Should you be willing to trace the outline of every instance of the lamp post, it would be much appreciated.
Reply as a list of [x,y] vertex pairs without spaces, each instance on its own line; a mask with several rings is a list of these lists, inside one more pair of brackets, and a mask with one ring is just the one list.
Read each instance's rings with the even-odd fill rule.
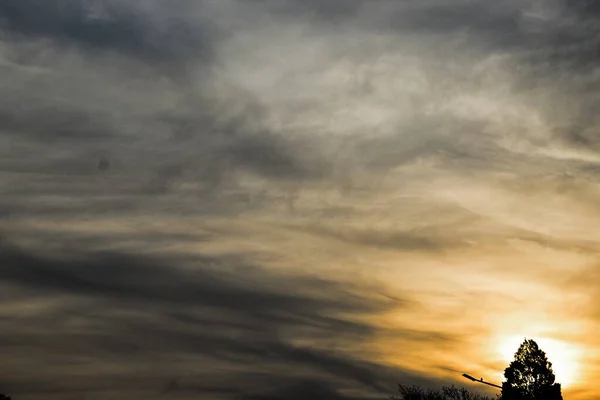
[[491,383],[484,381],[483,378],[479,379],[479,380],[467,374],[462,374],[462,376],[474,382],[485,384],[490,386],[502,389],[502,386],[501,386]]

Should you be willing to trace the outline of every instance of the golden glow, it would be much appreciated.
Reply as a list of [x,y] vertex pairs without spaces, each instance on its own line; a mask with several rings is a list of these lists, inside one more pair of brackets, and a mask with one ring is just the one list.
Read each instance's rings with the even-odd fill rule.
[[[558,1],[499,1],[482,8],[475,1],[375,2],[367,7],[331,1],[314,12],[295,1],[251,2],[224,0],[190,2],[163,10],[156,1],[123,2],[127,16],[141,23],[134,40],[121,45],[111,36],[99,53],[88,39],[32,31],[14,41],[0,26],[0,64],[3,73],[0,124],[0,251],[7,242],[10,252],[0,254],[0,317],[5,345],[0,363],[3,381],[30,379],[54,381],[56,359],[75,376],[85,379],[73,347],[89,337],[87,368],[112,369],[108,375],[90,374],[98,383],[127,368],[138,375],[140,362],[157,361],[156,378],[201,369],[215,351],[232,355],[214,365],[216,380],[227,382],[248,368],[260,375],[257,391],[272,370],[276,381],[310,378],[332,390],[368,389],[361,377],[339,370],[317,377],[322,368],[274,356],[257,368],[239,348],[306,348],[318,361],[321,356],[389,366],[377,380],[408,384],[423,382],[463,385],[495,396],[496,388],[464,380],[462,372],[500,385],[504,371],[525,337],[536,340],[550,361],[566,400],[600,399],[600,297],[599,120],[592,108],[600,93],[597,68],[579,68],[594,46],[593,40],[551,42],[557,25],[567,38],[594,34],[600,15],[579,18],[579,10]],[[146,343],[197,334],[208,339],[200,347],[178,343],[122,360],[103,344],[131,342],[135,331],[158,324]],[[180,26],[192,36],[162,49],[177,14]],[[461,30],[467,16],[481,11],[490,25]],[[197,279],[206,274],[216,286],[203,293],[182,277]],[[442,24],[435,24],[436,16],[455,3],[458,11]],[[502,38],[524,35],[520,46],[506,46]],[[150,276],[135,279],[131,276],[148,264]],[[127,318],[135,318],[124,330],[116,323]],[[283,300],[263,311],[266,299]],[[54,332],[37,329],[54,320]],[[96,168],[106,156],[111,168]],[[109,15],[122,9],[102,6]],[[206,316],[211,324],[193,323]],[[108,321],[99,333],[96,323]]]
[[[536,341],[542,350],[546,353],[548,360],[552,363],[552,367],[556,377],[556,381],[564,387],[568,387],[576,382],[579,371],[579,352],[577,348],[563,341],[547,338],[530,338]],[[513,335],[499,338],[497,350],[502,360],[508,363],[514,359],[514,355],[525,338],[523,335]]]

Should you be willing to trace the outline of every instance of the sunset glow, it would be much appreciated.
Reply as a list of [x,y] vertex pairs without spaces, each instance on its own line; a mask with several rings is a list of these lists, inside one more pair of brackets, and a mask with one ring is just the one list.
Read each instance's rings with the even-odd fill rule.
[[[547,355],[548,359],[552,364],[552,367],[556,377],[556,381],[560,383],[563,387],[567,388],[577,382],[580,371],[580,355],[575,347],[565,342],[557,340],[545,338],[533,338]],[[499,339],[498,351],[503,360],[508,364],[513,361],[515,353],[524,339],[524,336],[515,335]]]
[[598,400],[600,393],[600,0],[0,0],[0,393],[20,400],[110,399],[237,400],[241,399],[338,400],[389,399],[401,383],[430,389],[453,384],[495,397],[499,388],[463,379],[463,372],[499,385],[523,338],[534,339],[548,356],[565,400]]

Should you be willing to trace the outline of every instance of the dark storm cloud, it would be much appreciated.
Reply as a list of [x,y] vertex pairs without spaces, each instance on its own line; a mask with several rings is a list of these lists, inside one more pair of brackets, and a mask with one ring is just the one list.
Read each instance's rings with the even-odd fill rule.
[[106,0],[94,1],[75,0],[77,1],[61,0],[48,2],[43,0],[6,0],[0,6],[0,26],[14,35],[21,35],[27,38],[47,38],[66,45],[74,44],[88,50],[115,50],[125,55],[138,57],[144,60],[161,63],[191,59],[200,60],[210,57],[212,52],[212,45],[207,22],[201,23],[185,20],[185,9],[179,9],[183,14],[170,13],[175,8],[161,8],[160,24],[156,24],[136,2],[123,2]]
[[[54,374],[43,370],[45,364],[38,357],[66,362],[82,357],[89,358],[91,372],[95,364],[120,362],[123,369],[132,363],[156,359],[165,367],[174,367],[178,356],[197,357],[197,368],[203,370],[213,362],[247,370],[235,379],[226,375],[219,378],[229,381],[227,388],[241,396],[272,396],[269,391],[282,385],[296,386],[313,375],[314,391],[335,398],[349,398],[337,393],[340,388],[358,386],[371,393],[385,393],[393,387],[393,379],[411,379],[410,373],[392,370],[322,346],[334,337],[337,345],[358,345],[372,335],[376,328],[351,317],[382,312],[390,307],[407,306],[402,300],[392,300],[361,292],[365,290],[321,279],[275,274],[243,263],[237,258],[176,258],[169,261],[118,254],[98,254],[74,255],[70,258],[34,255],[2,241],[0,285],[14,288],[6,294],[16,304],[25,299],[33,300],[53,296],[66,299],[43,313],[15,318],[4,316],[1,336],[6,360],[19,360],[27,369],[28,379],[18,365],[4,377],[6,388],[16,393],[72,393],[77,390],[92,392],[106,388],[101,372],[74,385],[67,382],[50,382]],[[115,385],[131,376],[132,380],[122,387],[124,399],[136,384],[148,385],[152,378],[126,370]],[[171,392],[190,390],[206,395],[201,373],[194,385],[179,383]],[[263,371],[262,386],[253,386],[252,371]],[[163,369],[159,374],[164,383],[169,380],[169,371]],[[421,341],[423,336],[407,331],[407,335]],[[298,340],[309,340],[313,345],[294,344]],[[201,371],[191,370],[185,373],[194,375]],[[163,388],[152,384],[157,392]],[[79,328],[71,326],[76,320]],[[49,323],[51,328],[41,329]]]

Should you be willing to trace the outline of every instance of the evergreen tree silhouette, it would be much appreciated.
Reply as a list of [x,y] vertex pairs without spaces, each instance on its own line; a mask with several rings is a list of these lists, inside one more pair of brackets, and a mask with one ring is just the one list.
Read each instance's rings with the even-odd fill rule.
[[505,370],[504,375],[506,379],[502,386],[502,400],[562,400],[561,385],[555,382],[555,376],[552,369],[552,365],[548,360],[545,352],[541,350],[536,342],[532,340],[525,339],[515,354],[514,359]]

